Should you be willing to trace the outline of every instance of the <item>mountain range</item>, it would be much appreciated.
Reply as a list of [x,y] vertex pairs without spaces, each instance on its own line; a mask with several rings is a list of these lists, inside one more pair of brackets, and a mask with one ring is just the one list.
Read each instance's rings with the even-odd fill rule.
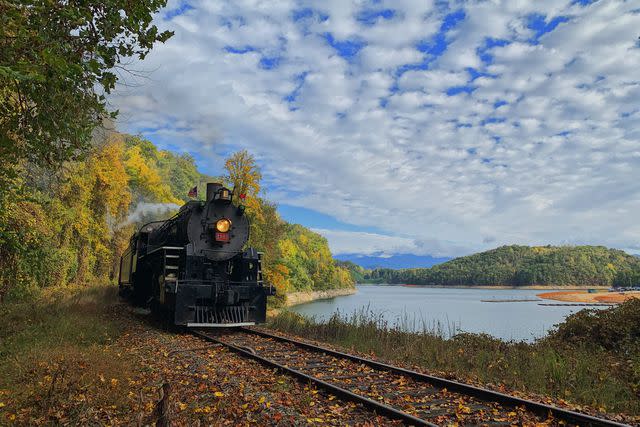
[[386,255],[382,253],[372,254],[373,255],[351,254],[344,254],[336,255],[334,258],[341,261],[350,261],[366,269],[387,268],[394,269],[417,268],[427,268],[453,259],[449,257],[434,257],[427,255],[402,254]]

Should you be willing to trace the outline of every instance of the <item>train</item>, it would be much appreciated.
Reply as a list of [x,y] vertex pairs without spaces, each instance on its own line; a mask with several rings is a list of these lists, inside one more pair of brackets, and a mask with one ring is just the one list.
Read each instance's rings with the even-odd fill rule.
[[135,305],[149,307],[152,312],[169,319],[177,326],[192,327],[237,327],[263,323],[266,318],[267,297],[275,294],[274,288],[263,281],[262,264],[262,253],[251,247],[245,247],[249,239],[250,225],[245,209],[244,195],[235,195],[233,191],[219,183],[206,183],[206,200],[192,200],[183,205],[174,216],[166,220],[147,223],[131,236],[128,246],[121,257],[118,282],[120,295],[128,299]]

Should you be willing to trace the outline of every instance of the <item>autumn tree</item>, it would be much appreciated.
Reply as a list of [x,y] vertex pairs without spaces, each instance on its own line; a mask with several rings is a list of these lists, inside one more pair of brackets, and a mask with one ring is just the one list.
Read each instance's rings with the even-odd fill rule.
[[0,5],[0,190],[10,185],[17,172],[15,165],[27,161],[51,167],[82,156],[90,144],[92,131],[107,115],[106,96],[115,87],[118,71],[124,70],[124,63],[132,58],[144,59],[157,41],[164,42],[173,34],[168,31],[160,32],[152,22],[152,15],[166,4],[166,0],[150,0],[143,2],[119,0],[89,0],[80,2],[57,0],[1,0]]
[[227,185],[231,187],[234,191],[236,196],[243,194],[246,196],[246,204],[252,214],[260,220],[262,219],[261,206],[258,197],[261,189],[260,184],[262,177],[259,166],[256,164],[255,159],[246,149],[235,153],[225,161],[225,168],[228,174],[225,178]]
[[259,168],[255,161],[255,157],[246,150],[242,150],[235,153],[225,161],[225,168],[228,173],[227,180],[231,187],[235,189],[236,194],[244,194],[248,197],[256,198],[260,191],[260,183],[262,176]]

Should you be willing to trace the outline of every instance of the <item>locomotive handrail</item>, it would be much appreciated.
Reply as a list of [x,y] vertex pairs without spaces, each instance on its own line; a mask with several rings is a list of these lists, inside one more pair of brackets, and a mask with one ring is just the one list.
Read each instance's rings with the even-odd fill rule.
[[157,229],[157,233],[160,234],[164,232],[167,227],[176,219],[182,215],[183,215],[186,210],[186,209],[183,210],[184,207],[189,205],[189,203],[183,205],[177,213],[168,219],[164,221],[159,221],[165,223]]
[[142,229],[149,225],[159,223],[163,223],[167,221],[165,220],[158,220],[154,221],[151,221],[144,224],[139,228],[139,231],[142,231]]
[[208,249],[204,248],[200,250],[203,252],[207,252],[222,253],[231,253],[236,254],[240,252],[235,251],[231,251],[219,249]]
[[[253,283],[258,283],[255,281],[226,281],[206,279],[177,279],[176,282],[180,284],[193,284],[197,285],[198,284],[206,285],[215,284],[222,284],[226,283],[240,285],[245,284],[249,285]],[[273,285],[269,285],[270,287]]]
[[157,248],[149,252],[142,256],[150,255],[162,249],[179,250],[184,250],[184,247],[165,246],[161,246]]

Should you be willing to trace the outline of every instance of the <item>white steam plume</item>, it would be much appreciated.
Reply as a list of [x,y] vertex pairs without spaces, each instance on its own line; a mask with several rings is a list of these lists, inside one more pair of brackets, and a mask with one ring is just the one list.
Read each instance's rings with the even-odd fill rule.
[[129,214],[127,218],[124,222],[119,225],[122,227],[140,221],[150,215],[160,215],[172,210],[180,209],[180,205],[172,203],[155,203],[141,202],[136,205],[134,210]]

